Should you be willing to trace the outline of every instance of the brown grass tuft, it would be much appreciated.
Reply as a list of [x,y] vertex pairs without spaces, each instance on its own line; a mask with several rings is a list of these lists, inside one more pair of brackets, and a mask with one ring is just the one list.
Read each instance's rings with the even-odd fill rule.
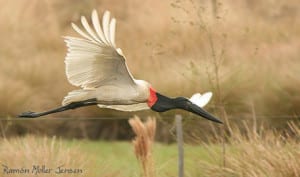
[[132,141],[134,146],[135,154],[138,160],[142,167],[144,177],[154,177],[155,175],[153,156],[153,145],[155,136],[156,126],[156,119],[154,118],[148,118],[146,122],[144,124],[136,115],[135,117],[129,120],[129,123],[136,135],[135,139]]
[[[38,166],[42,169],[42,166],[53,169],[50,173],[39,173],[35,175],[40,177],[58,175],[62,177],[89,175],[89,172],[86,170],[88,166],[87,156],[84,155],[80,150],[75,147],[68,147],[60,140],[55,137],[51,138],[46,137],[27,136],[21,137],[8,139],[4,139],[0,140],[0,160],[1,168],[7,167],[10,169],[25,168],[30,170],[29,173],[23,174],[23,176],[31,176],[36,174],[32,170],[34,166]],[[60,167],[66,169],[81,169],[83,173],[62,173],[56,174],[55,171]],[[3,171],[2,175],[14,177],[15,176],[21,176],[17,173],[6,174],[5,175]]]
[[[296,177],[300,176],[300,151],[299,147],[300,127],[295,123],[289,123],[289,133],[284,133],[274,130],[265,130],[262,126],[257,133],[252,131],[250,127],[246,124],[245,125],[246,132],[244,132],[237,126],[233,126],[232,136],[228,138],[228,141],[226,145],[226,156],[224,157],[226,161],[226,165],[218,165],[218,163],[211,163],[206,161],[202,161],[198,164],[200,165],[204,176],[241,177],[264,177],[268,176],[277,177]],[[221,161],[225,160],[220,159],[220,149],[212,148],[211,143],[205,147],[207,147],[212,159],[218,159]]]

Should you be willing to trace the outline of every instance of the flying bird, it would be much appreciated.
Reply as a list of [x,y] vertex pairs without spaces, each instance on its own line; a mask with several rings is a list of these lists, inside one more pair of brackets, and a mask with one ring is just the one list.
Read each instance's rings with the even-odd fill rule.
[[146,109],[150,109],[157,112],[162,112],[174,109],[182,109],[203,117],[207,119],[219,123],[223,123],[220,120],[201,108],[210,100],[212,93],[210,92],[202,95],[198,93],[193,95],[190,99],[183,97],[172,98],[165,96],[158,92],[147,82],[143,80],[138,80],[134,78],[130,72],[126,63],[126,58],[121,49],[116,47],[115,40],[115,32],[116,22],[115,18],[110,18],[110,12],[106,10],[103,16],[101,25],[96,10],[93,10],[91,17],[92,26],[83,15],[81,19],[83,30],[72,22],[72,28],[82,37],[64,37],[68,50],[67,54],[65,58],[66,74],[68,81],[73,85],[81,87],[81,89],[71,91],[64,98],[62,102],[62,106],[48,111],[38,113],[36,112],[25,112],[19,115],[19,117],[30,118],[40,117],[45,115],[91,105],[97,105],[101,108],[108,108],[123,111],[137,111]]

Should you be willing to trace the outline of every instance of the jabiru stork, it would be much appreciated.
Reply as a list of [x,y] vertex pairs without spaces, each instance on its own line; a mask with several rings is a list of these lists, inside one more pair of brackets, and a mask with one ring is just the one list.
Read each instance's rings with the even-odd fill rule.
[[67,54],[65,58],[66,74],[68,81],[73,85],[81,87],[81,89],[71,91],[64,97],[61,107],[48,111],[38,113],[34,112],[25,112],[19,115],[19,117],[29,118],[33,118],[80,107],[93,105],[97,105],[101,108],[107,108],[125,111],[135,111],[147,109],[151,109],[157,112],[162,112],[174,109],[182,109],[201,116],[207,119],[219,123],[223,122],[201,108],[210,100],[213,93],[209,92],[203,95],[195,94],[189,99],[184,97],[170,98],[159,93],[146,81],[134,79],[132,75],[129,71],[126,63],[126,59],[121,49],[116,47],[115,40],[115,32],[116,22],[115,18],[110,19],[110,12],[106,10],[103,16],[101,26],[97,12],[94,9],[91,16],[92,26],[90,26],[85,17],[81,16],[81,21],[84,31],[72,22],[73,28],[82,38],[68,36],[64,37],[68,50]]

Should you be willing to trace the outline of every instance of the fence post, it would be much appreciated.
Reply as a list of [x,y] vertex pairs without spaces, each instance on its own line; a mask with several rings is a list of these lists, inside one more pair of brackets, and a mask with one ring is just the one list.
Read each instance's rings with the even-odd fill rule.
[[178,114],[176,116],[175,114],[176,131],[177,140],[178,152],[178,177],[183,177],[184,175],[184,154],[183,139],[182,122],[182,116]]

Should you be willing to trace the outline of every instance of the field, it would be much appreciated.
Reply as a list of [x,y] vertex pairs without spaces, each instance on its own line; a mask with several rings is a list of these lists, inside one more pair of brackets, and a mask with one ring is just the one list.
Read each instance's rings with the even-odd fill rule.
[[[2,165],[2,172],[0,176],[19,176],[13,173],[7,174],[3,172],[5,166],[12,168],[20,168],[22,167],[31,169],[33,165],[45,165],[49,168],[55,169],[59,166],[70,168],[80,169],[84,172],[75,174],[58,174],[58,176],[65,176],[116,177],[141,176],[148,177],[159,176],[163,177],[172,176],[177,176],[177,148],[176,144],[168,144],[154,143],[152,156],[153,162],[154,174],[150,176],[145,175],[134,151],[134,148],[130,142],[111,141],[69,140],[65,140],[54,137],[50,138],[33,136],[27,136],[10,139],[2,139],[0,142],[0,161]],[[294,124],[290,123],[291,132],[295,137],[284,136],[275,131],[266,131],[261,128],[258,135],[247,127],[248,131],[243,133],[232,126],[233,135],[224,144],[224,138],[220,137],[218,142],[203,143],[199,142],[197,145],[185,144],[185,176],[190,177],[222,176],[225,177],[250,177],[257,176],[262,177],[266,176],[279,177],[297,177],[300,173],[299,169],[300,164],[299,160],[300,156],[299,144],[300,128]],[[50,175],[40,172],[39,177],[49,176]],[[31,172],[23,176],[30,176]]]

